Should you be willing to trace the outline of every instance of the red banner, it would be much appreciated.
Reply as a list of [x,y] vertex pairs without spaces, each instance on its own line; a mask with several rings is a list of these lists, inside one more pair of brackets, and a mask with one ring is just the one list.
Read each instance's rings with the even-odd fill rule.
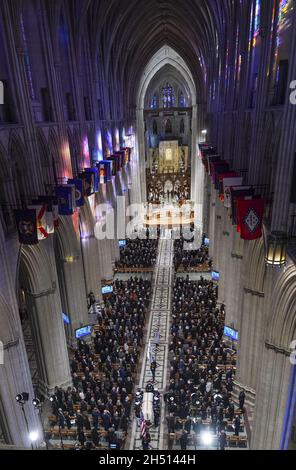
[[264,210],[264,200],[261,198],[237,198],[237,219],[238,231],[240,234],[242,239],[247,240],[254,240],[260,238],[262,235],[262,229]]

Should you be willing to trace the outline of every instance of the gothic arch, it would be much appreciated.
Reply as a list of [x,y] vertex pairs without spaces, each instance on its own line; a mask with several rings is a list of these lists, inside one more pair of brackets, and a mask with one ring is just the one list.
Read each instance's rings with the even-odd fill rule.
[[137,100],[137,105],[138,109],[144,109],[144,104],[146,93],[150,83],[157,72],[163,67],[168,64],[175,68],[181,74],[185,81],[188,85],[193,105],[196,105],[196,89],[193,77],[188,67],[185,62],[171,47],[167,46],[163,46],[151,59],[144,69],[139,85],[138,89]]
[[267,338],[273,344],[284,349],[288,350],[292,341],[296,338],[296,276],[296,268],[294,264],[291,264],[282,274],[277,281],[274,286],[270,304],[272,310],[271,315]]
[[263,236],[259,239],[254,241],[249,241],[247,247],[245,256],[248,260],[246,278],[245,287],[252,290],[260,292],[264,292],[264,284],[265,280],[266,268],[264,257],[264,249]]

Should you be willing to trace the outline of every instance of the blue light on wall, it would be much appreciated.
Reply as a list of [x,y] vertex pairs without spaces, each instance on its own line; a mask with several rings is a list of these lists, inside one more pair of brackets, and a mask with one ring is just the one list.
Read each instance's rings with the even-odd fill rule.
[[287,450],[290,442],[294,415],[296,411],[296,364],[291,369],[291,375],[289,387],[285,413],[280,443],[280,450]]

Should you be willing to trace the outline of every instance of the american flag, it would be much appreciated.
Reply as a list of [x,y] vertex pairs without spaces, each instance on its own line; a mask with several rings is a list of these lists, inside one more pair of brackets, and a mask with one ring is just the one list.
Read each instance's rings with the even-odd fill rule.
[[141,438],[144,438],[146,435],[147,430],[146,429],[146,421],[145,421],[143,413],[141,413],[140,420],[140,426]]

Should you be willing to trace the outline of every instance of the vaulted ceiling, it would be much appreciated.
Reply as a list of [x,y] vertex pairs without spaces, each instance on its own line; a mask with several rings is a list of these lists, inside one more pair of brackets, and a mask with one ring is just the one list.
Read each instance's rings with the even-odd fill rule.
[[44,0],[53,27],[59,16],[59,11],[65,4],[70,12],[70,18],[77,54],[81,53],[81,39],[86,33],[89,37],[92,53],[98,62],[103,65],[104,77],[109,86],[113,88],[115,81],[119,88],[121,96],[125,96],[126,104],[131,107],[135,105],[138,84],[144,69],[153,55],[164,45],[168,45],[182,57],[188,66],[195,81],[197,90],[202,94],[204,85],[204,77],[228,25],[235,9],[239,8],[241,1],[225,0],[70,0]]
[[93,47],[100,51],[106,67],[105,72],[108,77],[111,67],[119,77],[123,73],[123,79],[129,86],[136,87],[144,67],[152,56],[165,44],[170,46],[181,55],[189,67],[196,83],[201,82],[201,63],[206,63],[211,56],[217,45],[217,39],[224,27],[232,4],[231,0],[109,0],[105,1],[93,0],[89,4],[88,18],[93,41]]

